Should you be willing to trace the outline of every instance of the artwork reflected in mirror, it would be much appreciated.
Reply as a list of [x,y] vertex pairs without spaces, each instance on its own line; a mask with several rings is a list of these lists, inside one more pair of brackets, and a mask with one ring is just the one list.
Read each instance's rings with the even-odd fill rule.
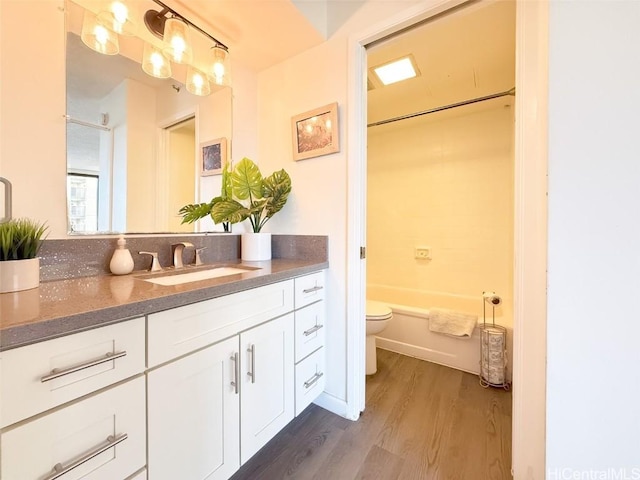
[[[182,223],[178,211],[182,205],[208,200],[220,189],[220,176],[203,177],[198,145],[202,139],[231,136],[231,88],[215,86],[207,97],[193,95],[185,88],[186,66],[176,65],[170,78],[161,79],[145,74],[140,63],[144,43],[141,38],[120,36],[119,55],[102,55],[87,47],[80,38],[85,9],[77,2],[66,1],[67,53],[67,212],[69,232],[73,234],[108,233],[145,233],[222,231],[222,227],[204,221],[197,225]],[[139,2],[139,9],[158,8],[151,0]],[[138,36],[150,35],[143,25],[138,28]]]

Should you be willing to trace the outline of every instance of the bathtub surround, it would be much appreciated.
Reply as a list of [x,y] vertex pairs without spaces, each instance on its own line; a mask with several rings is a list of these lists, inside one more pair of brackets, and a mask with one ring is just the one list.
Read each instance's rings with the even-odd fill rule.
[[[368,129],[368,151],[367,286],[405,290],[416,296],[429,293],[477,298],[480,307],[483,291],[494,291],[503,297],[502,315],[510,327],[512,323],[513,240],[513,110],[499,99],[433,115]],[[429,308],[448,306],[429,303],[403,302],[395,299],[367,295],[370,299]],[[413,258],[416,245],[430,245],[432,259],[424,260]],[[475,313],[477,309],[469,310],[463,307],[462,312]]]
[[[394,323],[377,338],[379,347],[479,374],[480,338],[476,328],[467,340],[448,338],[430,331],[429,312],[435,309],[448,309],[475,316],[482,322],[483,293],[489,291],[499,294],[504,302],[495,309],[500,321],[508,330],[508,353],[511,358],[513,255],[513,110],[503,99],[369,129],[368,167],[367,298],[388,303],[394,311]],[[414,248],[420,245],[430,245],[431,259],[414,259]]]
[[[109,274],[109,262],[114,250],[117,246],[117,237],[109,238],[81,238],[50,240],[45,240],[40,252],[41,262],[41,281],[47,281]],[[236,234],[205,234],[201,235],[169,235],[127,236],[127,245],[132,253],[135,271],[149,269],[151,258],[147,255],[138,255],[139,250],[156,251],[161,265],[165,267],[172,265],[170,244],[187,241],[192,243],[198,248],[205,248],[200,254],[204,263],[235,261],[240,257],[240,236]],[[272,259],[291,259],[295,258],[314,259],[327,259],[328,241],[327,236],[295,235],[272,235]],[[184,264],[193,263],[196,249],[187,249],[184,254]]]

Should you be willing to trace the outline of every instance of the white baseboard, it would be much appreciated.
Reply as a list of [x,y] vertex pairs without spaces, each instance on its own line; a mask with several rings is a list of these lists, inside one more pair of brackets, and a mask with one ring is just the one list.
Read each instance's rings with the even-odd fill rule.
[[347,402],[329,394],[324,391],[313,403],[335,414],[354,421],[358,419],[358,417],[355,418],[351,418],[348,413],[348,407]]

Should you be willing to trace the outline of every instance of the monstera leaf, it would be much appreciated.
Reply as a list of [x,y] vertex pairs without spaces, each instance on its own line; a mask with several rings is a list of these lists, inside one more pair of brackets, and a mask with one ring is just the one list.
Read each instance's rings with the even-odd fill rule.
[[233,196],[240,200],[249,200],[250,202],[262,198],[262,185],[263,181],[261,173],[259,169],[255,163],[249,159],[245,157],[236,165],[231,176]]
[[285,169],[275,172],[263,180],[263,187],[262,196],[266,201],[264,206],[265,218],[262,222],[263,225],[270,218],[283,208],[291,191],[291,180]]
[[232,199],[223,199],[212,207],[211,215],[215,223],[225,222],[234,223],[239,223],[248,218],[251,213],[251,211],[237,201]]

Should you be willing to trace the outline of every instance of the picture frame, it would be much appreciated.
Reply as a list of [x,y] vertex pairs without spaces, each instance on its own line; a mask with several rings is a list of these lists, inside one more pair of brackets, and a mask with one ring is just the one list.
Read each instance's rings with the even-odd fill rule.
[[201,176],[221,175],[223,169],[227,162],[227,139],[223,137],[200,143],[200,154]]
[[293,116],[291,120],[292,126],[293,161],[297,161],[329,154],[339,152],[339,139],[338,106],[337,101],[330,104]]

